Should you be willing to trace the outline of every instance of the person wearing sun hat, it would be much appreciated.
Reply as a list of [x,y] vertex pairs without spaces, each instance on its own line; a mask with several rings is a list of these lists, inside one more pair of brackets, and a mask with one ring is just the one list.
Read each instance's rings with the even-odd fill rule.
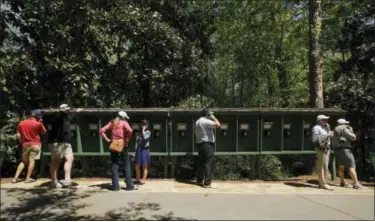
[[[133,131],[128,122],[129,117],[125,111],[119,111],[116,117],[105,126],[99,130],[100,135],[106,142],[110,144],[110,154],[112,165],[112,186],[114,191],[119,191],[120,189],[119,178],[118,174],[119,164],[120,157],[123,159],[124,169],[124,173],[126,186],[125,190],[137,190],[138,188],[133,182],[131,176],[131,169],[129,156],[127,146],[130,139],[132,135]],[[117,146],[120,150],[111,149],[112,144],[119,144]],[[111,139],[107,138],[106,131],[111,130]]]
[[[51,153],[51,166],[50,170],[51,178],[51,187],[56,188],[60,188],[64,186],[68,186],[72,185],[71,173],[74,157],[71,143],[73,138],[71,126],[75,124],[75,119],[76,113],[81,112],[83,109],[77,109],[75,113],[70,112],[72,108],[67,104],[61,104],[59,108],[60,112],[55,115],[52,120],[51,125],[50,135],[48,137],[48,147]],[[64,169],[64,180],[58,181],[57,175],[59,164],[65,158]]]
[[[362,186],[359,182],[357,177],[354,157],[352,151],[352,142],[357,140],[355,133],[353,131],[352,127],[349,126],[350,122],[342,118],[337,120],[337,125],[334,130],[333,142],[336,160],[339,166],[338,172],[340,179],[340,186],[342,187],[358,189],[362,188]],[[344,174],[345,167],[349,168],[349,174],[353,180],[353,185],[345,183]]]
[[317,153],[317,170],[319,181],[319,187],[323,189],[330,190],[334,189],[326,183],[326,179],[329,174],[328,166],[329,162],[329,158],[331,142],[331,138],[334,132],[330,131],[330,127],[328,123],[329,116],[322,115],[318,115],[316,119],[317,123],[312,130],[312,141],[314,145],[315,149]]

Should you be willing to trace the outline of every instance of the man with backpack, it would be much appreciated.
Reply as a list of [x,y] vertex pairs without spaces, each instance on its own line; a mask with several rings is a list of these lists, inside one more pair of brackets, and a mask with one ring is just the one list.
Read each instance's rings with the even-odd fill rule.
[[330,129],[328,122],[329,117],[324,115],[318,115],[316,121],[317,119],[317,124],[313,127],[312,132],[312,141],[314,145],[315,149],[317,153],[317,170],[319,181],[319,187],[323,189],[330,190],[334,189],[326,183],[326,179],[329,174],[328,166],[329,162],[329,156],[331,149],[331,137],[333,136],[333,132]]
[[[359,182],[357,176],[355,168],[356,168],[355,163],[354,157],[352,151],[352,142],[356,140],[356,136],[352,129],[349,125],[349,121],[342,119],[337,120],[337,125],[334,130],[334,137],[332,141],[334,147],[336,160],[339,166],[338,171],[340,179],[340,186],[342,187],[358,189],[362,188],[362,186]],[[353,180],[353,185],[345,183],[344,176],[344,171],[346,166],[349,170],[349,174]]]

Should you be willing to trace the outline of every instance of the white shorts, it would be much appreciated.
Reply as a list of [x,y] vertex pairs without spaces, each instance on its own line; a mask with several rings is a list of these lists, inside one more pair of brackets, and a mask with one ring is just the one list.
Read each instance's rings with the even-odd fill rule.
[[72,147],[70,143],[52,143],[47,145],[51,153],[52,158],[56,158],[61,159],[64,157],[70,156],[74,154],[73,153]]

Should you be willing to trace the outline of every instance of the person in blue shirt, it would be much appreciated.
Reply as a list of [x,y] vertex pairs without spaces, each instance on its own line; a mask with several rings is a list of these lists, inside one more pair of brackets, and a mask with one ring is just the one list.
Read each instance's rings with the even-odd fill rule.
[[[139,185],[143,185],[145,180],[147,179],[148,171],[148,167],[150,164],[150,152],[149,148],[150,144],[151,131],[149,129],[149,124],[147,120],[143,120],[141,123],[141,132],[137,134],[136,139],[136,146],[135,163],[136,175],[136,179],[135,183]],[[143,170],[142,180],[141,177],[141,166]]]

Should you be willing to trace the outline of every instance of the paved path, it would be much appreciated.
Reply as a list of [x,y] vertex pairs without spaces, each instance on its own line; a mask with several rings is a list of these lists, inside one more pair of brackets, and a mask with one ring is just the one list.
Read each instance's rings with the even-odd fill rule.
[[111,181],[81,181],[78,185],[71,188],[54,190],[45,187],[47,181],[43,180],[33,184],[26,184],[22,183],[14,184],[1,184],[1,219],[16,220],[135,220],[143,219],[154,220],[374,220],[374,187],[368,187],[362,190],[347,189],[338,187],[332,192],[319,189],[310,184],[258,183],[240,183],[220,182],[216,183],[218,189],[206,189],[189,184],[176,182],[168,180],[164,181],[152,181],[141,187],[138,191],[130,192],[123,190],[117,192],[109,191]]

